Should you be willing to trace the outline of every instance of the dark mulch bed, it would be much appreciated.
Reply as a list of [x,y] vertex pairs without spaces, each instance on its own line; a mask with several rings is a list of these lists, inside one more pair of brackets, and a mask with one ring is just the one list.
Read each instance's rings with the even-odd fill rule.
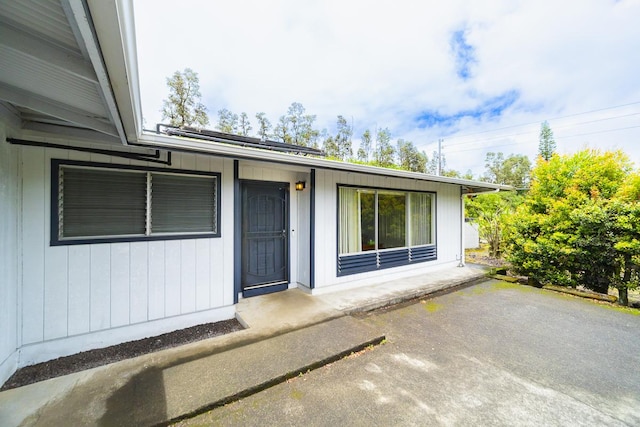
[[92,368],[157,351],[222,335],[244,329],[235,318],[229,320],[204,324],[156,336],[99,349],[87,351],[45,362],[25,367],[15,372],[0,389],[2,391]]

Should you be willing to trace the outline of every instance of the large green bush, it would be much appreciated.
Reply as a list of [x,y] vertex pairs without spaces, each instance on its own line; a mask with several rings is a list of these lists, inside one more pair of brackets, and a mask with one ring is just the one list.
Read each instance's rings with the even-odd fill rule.
[[585,150],[571,156],[553,155],[549,161],[540,158],[532,172],[531,187],[524,201],[510,218],[509,234],[506,239],[509,260],[516,270],[541,283],[550,283],[574,287],[580,285],[605,294],[612,285],[621,291],[622,303],[626,302],[626,289],[635,284],[636,263],[640,254],[640,178],[627,157],[621,151],[603,152],[595,150]]

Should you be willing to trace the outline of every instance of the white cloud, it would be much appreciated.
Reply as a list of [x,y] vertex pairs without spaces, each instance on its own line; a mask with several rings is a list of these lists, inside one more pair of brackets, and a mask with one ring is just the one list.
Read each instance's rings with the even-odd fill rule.
[[[640,125],[640,104],[559,119],[564,116],[640,101],[639,73],[640,69],[640,1],[586,0],[521,2],[492,0],[483,2],[351,1],[181,1],[135,0],[143,107],[148,128],[161,120],[159,110],[166,93],[165,77],[188,66],[200,74],[201,91],[213,122],[218,109],[227,108],[235,112],[246,111],[251,117],[263,110],[274,123],[293,101],[301,102],[310,114],[317,114],[317,127],[333,129],[338,113],[352,119],[357,137],[366,129],[390,127],[393,137],[411,140],[430,155],[439,137],[444,137],[448,167],[482,173],[486,151],[536,155],[540,122],[548,119],[557,138],[559,151],[569,153],[586,146],[606,149],[622,148],[640,165],[640,148],[636,148],[640,127],[607,133],[602,131]],[[468,63],[468,78],[462,78],[451,40],[455,32],[462,32],[473,61]],[[452,121],[435,120],[433,126],[420,126],[416,119],[427,113],[460,118]],[[505,102],[490,115],[489,101],[511,98],[513,102]]]

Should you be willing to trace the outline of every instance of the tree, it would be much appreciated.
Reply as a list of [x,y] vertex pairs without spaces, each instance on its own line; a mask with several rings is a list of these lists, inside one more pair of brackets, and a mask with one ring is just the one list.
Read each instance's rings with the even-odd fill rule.
[[440,154],[434,150],[431,159],[428,163],[426,172],[433,175],[437,175],[439,168],[442,175],[444,175],[446,163],[446,159],[444,154]]
[[614,219],[614,232],[618,237],[614,248],[620,256],[619,261],[620,272],[615,276],[614,285],[618,290],[619,304],[628,306],[628,289],[637,288],[640,282],[640,273],[638,269],[640,262],[640,173],[636,172],[629,175],[617,192],[610,208],[611,214]]
[[275,140],[291,144],[293,140],[289,130],[289,122],[288,117],[283,115],[279,119],[274,128],[272,136]]
[[358,150],[357,155],[358,160],[365,163],[369,161],[370,156],[371,152],[371,148],[372,138],[371,133],[367,128],[362,135],[361,138],[360,146]]
[[481,237],[486,240],[489,246],[489,255],[493,257],[500,257],[503,251],[505,237],[507,234],[509,225],[508,218],[512,215],[516,208],[522,201],[523,197],[514,192],[499,192],[501,193],[481,194],[465,200],[465,214],[468,218],[472,218],[478,225],[478,230]]
[[266,116],[265,112],[261,112],[256,114],[256,118],[258,121],[258,136],[263,140],[267,140],[270,134],[269,133],[272,127],[271,123]]
[[200,101],[201,96],[198,75],[192,69],[186,68],[183,72],[177,71],[171,77],[166,79],[167,85],[169,88],[169,95],[168,99],[163,100],[162,116],[162,120],[169,119],[169,123],[173,126],[180,127],[196,125],[203,128],[210,122],[206,112],[206,108]]
[[526,155],[515,155],[511,154],[505,159],[503,153],[496,153],[490,152],[486,154],[485,165],[486,170],[484,178],[489,182],[513,186],[516,188],[524,188],[528,187],[531,167],[531,163]]
[[556,143],[553,136],[553,133],[547,121],[545,121],[541,124],[541,128],[539,138],[539,156],[543,158],[544,160],[549,161],[554,153],[556,149]]
[[304,117],[305,109],[301,103],[295,102],[289,106],[287,113],[287,121],[291,134],[291,143],[298,145],[301,145],[301,135],[303,131],[304,121]]
[[580,285],[605,294],[611,286],[626,290],[631,284],[631,266],[633,261],[637,260],[640,241],[634,229],[639,222],[640,214],[637,210],[637,199],[627,196],[640,193],[640,185],[636,193],[631,175],[632,168],[629,159],[620,151],[602,153],[596,150],[584,150],[572,156],[553,156],[547,161],[540,157],[533,171],[530,189],[525,199],[511,219],[512,231],[508,238],[509,253],[508,258],[517,270],[539,283],[550,283],[574,287]]
[[409,171],[425,173],[428,159],[425,153],[418,151],[412,142],[401,139],[398,139],[396,153],[397,151],[398,161],[400,168]]
[[305,114],[306,110],[301,103],[295,102],[289,106],[287,113],[287,122],[289,127],[291,138],[291,143],[296,145],[307,146],[313,146],[319,135],[319,132],[312,127],[317,117],[314,115]]
[[305,108],[299,103],[293,102],[287,110],[287,114],[280,117],[274,129],[273,135],[276,139],[286,143],[304,146],[316,146],[319,133],[313,126],[316,116],[305,114]]
[[375,162],[377,166],[384,167],[389,167],[394,165],[394,161],[395,151],[393,147],[390,142],[392,137],[388,128],[384,128],[379,130],[376,136],[376,149],[374,154],[375,158]]
[[218,111],[218,123],[216,127],[219,131],[232,134],[238,134],[238,115],[233,113],[227,109],[222,109]]
[[340,160],[345,161],[352,157],[353,155],[351,138],[353,133],[352,128],[347,121],[342,115],[337,115],[337,132],[334,140],[337,146],[338,150],[337,156]]
[[250,123],[249,118],[246,112],[242,112],[240,115],[239,122],[239,129],[240,135],[245,136],[249,136],[249,133],[253,128]]
[[340,150],[333,136],[328,135],[325,130],[324,134],[322,147],[324,152],[327,157],[333,159],[340,160],[339,155],[340,157]]
[[[469,169],[464,174],[456,170],[452,169],[446,169],[442,172],[442,176],[471,180],[474,180],[473,172]],[[427,163],[429,163],[428,160],[427,158]]]

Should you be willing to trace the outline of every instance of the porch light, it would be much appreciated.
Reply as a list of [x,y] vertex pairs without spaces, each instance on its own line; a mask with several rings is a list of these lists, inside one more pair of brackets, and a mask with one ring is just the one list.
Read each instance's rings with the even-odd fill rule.
[[305,189],[306,187],[306,182],[304,181],[298,181],[297,183],[296,181],[295,187],[296,191],[301,191]]

